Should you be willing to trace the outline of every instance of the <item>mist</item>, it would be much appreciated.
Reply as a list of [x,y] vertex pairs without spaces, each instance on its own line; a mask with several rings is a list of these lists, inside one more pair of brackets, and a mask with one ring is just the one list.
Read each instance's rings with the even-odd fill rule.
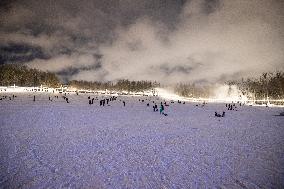
[[[283,1],[271,0],[192,0],[190,1],[109,1],[101,3],[96,1],[62,1],[39,4],[35,1],[16,1],[10,4],[6,11],[1,14],[0,42],[5,46],[12,44],[30,45],[39,49],[44,56],[35,57],[28,61],[20,62],[34,68],[57,73],[68,80],[107,81],[115,81],[120,79],[139,80],[151,80],[166,84],[184,83],[188,82],[199,83],[221,83],[228,80],[238,79],[244,77],[252,77],[268,71],[284,70],[283,58],[284,31]],[[70,69],[77,70],[68,75]],[[9,56],[9,52],[5,52],[5,57]],[[6,60],[4,63],[13,63]]]

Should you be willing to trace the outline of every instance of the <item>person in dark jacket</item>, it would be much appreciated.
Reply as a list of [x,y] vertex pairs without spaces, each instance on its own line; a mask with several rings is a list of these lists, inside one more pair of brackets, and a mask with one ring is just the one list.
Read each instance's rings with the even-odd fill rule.
[[160,110],[160,114],[164,114],[164,106],[161,102]]

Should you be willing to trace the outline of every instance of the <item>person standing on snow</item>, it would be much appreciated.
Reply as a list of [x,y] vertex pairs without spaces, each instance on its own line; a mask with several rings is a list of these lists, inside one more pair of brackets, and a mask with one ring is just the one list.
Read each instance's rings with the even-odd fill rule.
[[164,111],[163,113],[164,109],[164,106],[161,102],[160,110],[160,114],[164,114]]
[[153,107],[153,111],[155,112],[158,111],[158,107],[156,103]]

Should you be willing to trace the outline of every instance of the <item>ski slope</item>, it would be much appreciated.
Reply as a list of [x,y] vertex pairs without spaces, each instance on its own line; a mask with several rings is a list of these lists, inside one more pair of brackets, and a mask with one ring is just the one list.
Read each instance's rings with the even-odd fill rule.
[[[164,108],[168,116],[161,115],[157,112],[153,112],[152,106],[154,101],[159,105],[162,100],[155,97],[133,97],[119,96],[116,101],[110,102],[110,106],[100,107],[98,101],[104,97],[99,95],[92,106],[88,104],[88,95],[67,95],[71,103],[66,103],[60,95],[58,99],[51,96],[52,101],[47,100],[50,94],[36,94],[36,101],[34,102],[32,93],[18,94],[14,100],[4,99],[0,101],[0,188],[168,188],[284,188],[284,116],[275,116],[282,112],[284,108],[273,108],[246,106],[237,107],[237,111],[227,111],[224,104],[207,104],[203,107],[195,103],[186,102],[186,104],[170,103]],[[220,119],[214,116],[215,111],[219,112],[226,111],[226,116]],[[122,101],[127,102],[124,108]],[[150,102],[149,108],[145,105]]]

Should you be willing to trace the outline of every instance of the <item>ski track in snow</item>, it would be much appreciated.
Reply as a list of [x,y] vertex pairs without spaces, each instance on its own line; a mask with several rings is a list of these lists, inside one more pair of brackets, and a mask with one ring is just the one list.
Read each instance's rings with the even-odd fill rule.
[[[284,188],[284,116],[273,116],[284,110],[280,108],[255,107],[247,106],[238,107],[238,111],[226,111],[225,118],[216,118],[213,112],[226,110],[224,104],[208,104],[203,107],[195,107],[196,103],[179,104],[175,103],[164,109],[168,116],[164,116],[152,111],[152,102],[148,108],[146,102],[142,103],[137,100],[151,97],[120,97],[115,102],[110,102],[110,106],[100,107],[98,100],[94,100],[94,105],[89,105],[87,95],[69,95],[69,105],[61,98],[48,101],[48,94],[36,94],[36,101],[33,103],[33,95],[22,94],[13,100],[3,99],[0,103],[0,188],[246,188]],[[155,97],[150,98],[159,104],[160,100]],[[125,108],[119,99],[127,102]]]

